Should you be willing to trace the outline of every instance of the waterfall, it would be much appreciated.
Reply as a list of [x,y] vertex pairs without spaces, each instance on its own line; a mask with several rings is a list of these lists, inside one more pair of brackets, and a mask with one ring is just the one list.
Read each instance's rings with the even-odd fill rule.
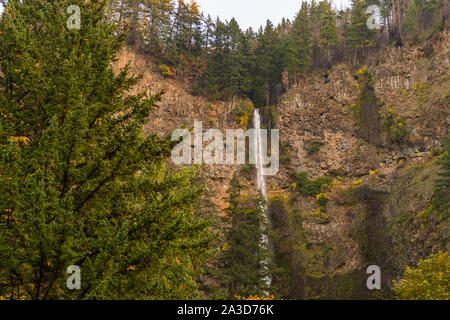
[[[263,150],[263,145],[261,137],[261,117],[258,109],[256,109],[253,116],[253,122],[256,133],[256,136],[254,140],[254,151],[256,155],[257,182],[257,190],[261,192],[263,196],[265,201],[267,201],[267,198],[265,180],[263,162],[264,156],[263,152],[267,152],[267,150]],[[268,225],[268,209],[266,205],[262,206],[264,224]],[[263,229],[262,245],[263,245],[269,248],[269,240],[267,235]],[[272,278],[269,276],[265,276],[263,280],[269,288],[270,284],[271,286]]]
[[263,155],[261,135],[261,118],[259,113],[259,109],[256,109],[254,113],[253,119],[254,125],[256,132],[256,137],[254,140],[254,150],[256,153],[257,183],[257,187],[264,197],[265,200],[267,200],[265,181],[263,170],[264,170],[263,163]]

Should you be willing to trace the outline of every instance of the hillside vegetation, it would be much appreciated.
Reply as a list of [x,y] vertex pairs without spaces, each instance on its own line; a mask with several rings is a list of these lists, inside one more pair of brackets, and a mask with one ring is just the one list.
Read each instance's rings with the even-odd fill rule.
[[[294,21],[286,19],[276,26],[270,21],[257,30],[242,30],[235,19],[224,21],[205,16],[195,1],[149,0],[42,0],[28,1],[0,1],[0,137],[0,299],[238,299],[266,297],[288,299],[448,299],[450,236],[450,134],[450,55],[449,2],[444,0],[354,0],[348,9],[336,11],[328,1],[301,2]],[[255,168],[247,162],[243,165],[175,165],[170,158],[175,142],[169,140],[173,130],[192,127],[195,120],[202,121],[203,129],[251,129],[251,117],[258,107],[265,127],[280,129],[280,171],[266,178],[267,202],[257,190]],[[67,267],[76,265],[82,270],[81,290],[67,290]],[[81,29],[68,29],[66,8],[77,4],[82,11]],[[381,28],[368,28],[366,8],[374,3],[381,8]],[[370,264],[380,267],[382,289],[369,290],[366,284]],[[270,246],[260,245],[265,235],[270,238]],[[266,209],[271,223],[263,223]],[[268,287],[267,277],[274,279]]]

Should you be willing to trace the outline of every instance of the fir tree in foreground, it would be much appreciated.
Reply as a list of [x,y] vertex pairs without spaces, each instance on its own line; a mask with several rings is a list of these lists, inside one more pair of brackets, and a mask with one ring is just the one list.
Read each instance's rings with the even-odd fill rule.
[[[153,135],[144,138],[142,129],[161,95],[147,96],[143,93],[129,96],[128,91],[139,81],[138,77],[128,76],[128,66],[115,75],[112,68],[117,51],[122,47],[125,37],[104,15],[105,1],[46,0],[26,1],[8,1],[0,23],[0,298],[11,299],[189,299],[199,297],[196,280],[204,260],[209,254],[210,233],[208,223],[193,216],[193,206],[201,190],[191,185],[192,170],[174,172],[165,167],[165,157],[170,153],[170,143]],[[68,30],[66,8],[73,3],[81,7],[81,30]],[[66,289],[67,269],[71,264],[81,267],[81,290]]]

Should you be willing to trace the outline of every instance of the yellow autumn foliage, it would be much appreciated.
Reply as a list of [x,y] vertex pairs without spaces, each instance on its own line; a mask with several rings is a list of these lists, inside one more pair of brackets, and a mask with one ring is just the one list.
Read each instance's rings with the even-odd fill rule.
[[268,295],[264,297],[260,297],[259,295],[250,295],[250,296],[246,298],[247,297],[242,297],[238,295],[234,297],[238,300],[248,300],[246,301],[255,300],[275,300],[275,299],[274,295],[266,294]]
[[415,269],[407,267],[402,280],[398,282],[394,280],[393,283],[393,290],[397,298],[401,300],[450,300],[450,292],[449,288],[450,284],[450,256],[445,252],[438,252],[438,253],[425,260],[420,260]]
[[357,75],[361,75],[367,72],[368,69],[367,66],[364,66],[356,72]]
[[323,198],[327,199],[328,197],[328,195],[324,193],[321,193],[316,195],[316,199],[319,200]]
[[10,141],[19,143],[20,142],[21,142],[27,145],[30,143],[30,139],[28,137],[22,136],[11,136],[10,139]]
[[247,129],[250,117],[250,114],[247,113],[242,116],[238,117],[236,117],[236,121],[238,122],[240,126],[246,130]]
[[169,76],[173,76],[173,73],[169,66],[168,66],[164,64],[160,65],[159,64],[159,69],[163,75]]

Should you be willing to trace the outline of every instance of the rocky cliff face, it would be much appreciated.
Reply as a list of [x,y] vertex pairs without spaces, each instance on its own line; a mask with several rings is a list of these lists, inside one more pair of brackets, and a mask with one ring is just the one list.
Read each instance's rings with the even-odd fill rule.
[[[279,174],[266,178],[271,214],[276,235],[275,246],[278,263],[285,271],[275,279],[283,296],[291,298],[370,298],[374,295],[367,290],[365,268],[369,263],[379,265],[383,273],[383,283],[388,286],[393,278],[397,278],[405,266],[425,257],[434,250],[445,248],[450,251],[448,221],[440,222],[423,214],[428,208],[438,167],[435,160],[435,155],[448,131],[450,120],[450,32],[446,32],[413,48],[387,48],[368,69],[375,74],[375,92],[380,102],[380,130],[382,143],[376,145],[359,136],[358,127],[365,123],[358,123],[352,106],[358,103],[359,84],[355,76],[356,70],[346,65],[336,65],[327,76],[313,74],[288,90],[276,108],[273,119],[280,131],[281,165]],[[217,128],[223,131],[238,127],[230,113],[236,102],[209,102],[205,98],[192,96],[186,89],[187,85],[161,75],[150,58],[124,49],[119,55],[118,66],[123,66],[131,59],[133,73],[145,72],[137,90],[153,93],[165,88],[163,99],[145,130],[147,134],[154,133],[166,136],[176,129],[193,125],[194,120],[202,120],[204,128]],[[228,189],[232,178],[236,175],[248,190],[247,197],[255,194],[255,174],[239,166],[205,165],[201,170],[208,187],[207,195],[223,215],[227,205]],[[328,200],[325,210],[321,209],[317,197],[303,195],[296,187],[296,174],[306,170],[311,178],[330,176],[334,177],[324,192]],[[383,129],[383,123],[390,114],[394,119],[394,124],[408,134],[404,140],[395,142],[387,132],[390,125]]]
[[[437,37],[413,48],[388,48],[377,61],[368,67],[375,75],[375,91],[380,103],[380,129],[386,131],[389,127],[382,129],[386,114],[394,114],[408,135],[401,144],[385,138],[380,146],[368,142],[358,132],[358,127],[371,125],[355,118],[352,106],[358,103],[359,85],[355,77],[356,70],[346,65],[335,66],[327,76],[313,75],[290,89],[284,96],[278,107],[283,166],[279,174],[268,179],[268,189],[272,189],[272,197],[279,201],[284,198],[273,210],[275,219],[286,222],[296,217],[303,221],[296,226],[291,220],[290,230],[284,232],[285,239],[290,239],[289,248],[284,247],[280,260],[288,264],[293,279],[303,279],[287,289],[288,294],[297,298],[344,297],[337,292],[346,291],[345,297],[366,297],[369,292],[365,287],[365,273],[360,271],[369,264],[379,265],[384,273],[384,284],[389,285],[392,279],[397,277],[406,265],[416,263],[418,259],[428,256],[433,250],[449,248],[448,221],[440,223],[418,219],[419,213],[428,208],[438,167],[432,154],[441,144],[448,131],[450,120],[450,50],[450,32],[443,32]],[[319,212],[316,199],[299,194],[295,189],[295,173],[306,170],[311,178],[332,175],[336,178],[326,192],[329,200],[326,212]],[[355,281],[353,295],[349,295],[349,290],[340,291],[336,284],[346,285]],[[304,234],[300,239],[297,234],[300,228]]]
[[[194,125],[194,121],[201,121],[203,129],[216,128],[225,134],[225,130],[237,128],[236,120],[230,114],[236,102],[232,101],[212,103],[204,98],[191,95],[188,89],[190,85],[171,78],[163,76],[150,56],[137,53],[129,49],[123,49],[118,56],[117,68],[121,68],[131,61],[131,72],[135,74],[142,74],[142,79],[134,91],[146,91],[149,95],[165,90],[158,108],[154,112],[150,121],[144,128],[146,134],[157,134],[163,137],[170,136],[174,130],[182,128],[190,128]],[[220,211],[228,206],[226,202],[230,180],[239,168],[238,166],[206,165],[201,167],[201,175],[205,180],[207,188],[206,190],[208,197]]]

